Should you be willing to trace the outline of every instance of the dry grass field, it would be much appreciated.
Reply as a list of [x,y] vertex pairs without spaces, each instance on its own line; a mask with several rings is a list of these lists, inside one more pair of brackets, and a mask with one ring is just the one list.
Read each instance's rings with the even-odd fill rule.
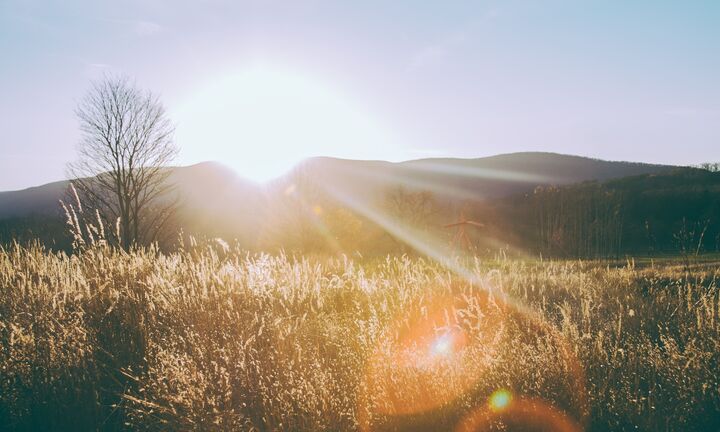
[[476,259],[440,264],[405,256],[365,262],[342,258],[301,258],[250,254],[219,244],[205,244],[167,255],[150,248],[129,253],[96,247],[72,256],[19,246],[0,251],[0,430],[242,430],[268,431],[577,430],[712,431],[720,429],[720,269],[710,264],[688,268],[668,262],[636,268],[631,262],[620,266],[578,261],[538,262]]

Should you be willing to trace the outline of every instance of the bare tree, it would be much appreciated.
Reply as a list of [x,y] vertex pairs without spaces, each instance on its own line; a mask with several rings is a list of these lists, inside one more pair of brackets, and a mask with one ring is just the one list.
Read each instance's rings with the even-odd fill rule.
[[146,244],[156,240],[174,213],[178,203],[170,195],[171,186],[167,180],[170,172],[167,166],[177,154],[177,149],[173,143],[174,128],[167,116],[164,107],[156,95],[138,88],[125,77],[106,77],[101,81],[94,82],[90,90],[80,102],[76,109],[82,135],[78,148],[78,160],[68,166],[68,171],[85,205],[99,212],[105,220],[115,226],[115,240],[126,250],[134,244]]
[[705,170],[711,172],[720,172],[720,162],[716,162],[718,163],[702,163],[694,167]]
[[385,206],[389,213],[399,221],[410,226],[421,228],[427,228],[433,216],[436,212],[436,204],[432,192],[426,191],[411,191],[399,186],[388,191],[385,195]]
[[[384,208],[387,214],[397,223],[402,224],[405,228],[428,233],[433,223],[433,219],[437,212],[437,206],[432,192],[428,191],[421,191],[409,190],[402,186],[398,186],[386,191],[384,198]],[[406,241],[388,232],[387,234],[392,240],[403,252],[408,252],[412,250],[406,242]]]

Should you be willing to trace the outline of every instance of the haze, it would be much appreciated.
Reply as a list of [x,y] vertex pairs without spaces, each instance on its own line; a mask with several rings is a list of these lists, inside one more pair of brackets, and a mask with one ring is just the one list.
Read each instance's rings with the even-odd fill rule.
[[282,2],[230,1],[32,2],[4,0],[0,4],[0,190],[18,189],[64,178],[65,163],[73,159],[78,133],[73,108],[92,80],[108,72],[132,75],[139,85],[159,93],[177,125],[177,143],[181,148],[180,165],[216,159],[257,180],[273,177],[303,158],[320,155],[367,159],[399,160],[438,156],[477,157],[507,152],[541,150],[611,159],[686,165],[720,159],[720,85],[720,3],[711,1],[677,2],[570,1],[444,2]]

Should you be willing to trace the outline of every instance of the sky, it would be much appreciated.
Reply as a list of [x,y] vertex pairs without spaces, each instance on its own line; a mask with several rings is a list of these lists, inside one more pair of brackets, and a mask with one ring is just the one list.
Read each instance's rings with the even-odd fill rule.
[[93,81],[114,73],[129,76],[139,86],[159,95],[176,127],[175,140],[181,151],[176,164],[184,165],[216,159],[257,180],[275,176],[307,156],[331,156],[395,161],[429,157],[479,157],[519,151],[549,151],[609,159],[685,165],[720,159],[720,1],[514,1],[329,1],[133,0],[122,2],[87,0],[40,1],[0,0],[0,190],[20,189],[66,178],[66,164],[75,159],[80,135],[74,109]]

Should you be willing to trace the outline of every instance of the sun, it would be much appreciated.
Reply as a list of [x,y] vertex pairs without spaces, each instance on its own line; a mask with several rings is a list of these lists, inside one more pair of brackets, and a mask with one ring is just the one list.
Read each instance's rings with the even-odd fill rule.
[[395,146],[390,134],[352,98],[326,84],[283,69],[257,66],[239,70],[213,79],[193,92],[172,114],[177,126],[175,138],[181,150],[181,163],[191,163],[209,160],[217,160],[237,170],[240,175],[258,181],[265,181],[281,175],[303,159],[314,156],[328,156],[363,159],[392,159]]

